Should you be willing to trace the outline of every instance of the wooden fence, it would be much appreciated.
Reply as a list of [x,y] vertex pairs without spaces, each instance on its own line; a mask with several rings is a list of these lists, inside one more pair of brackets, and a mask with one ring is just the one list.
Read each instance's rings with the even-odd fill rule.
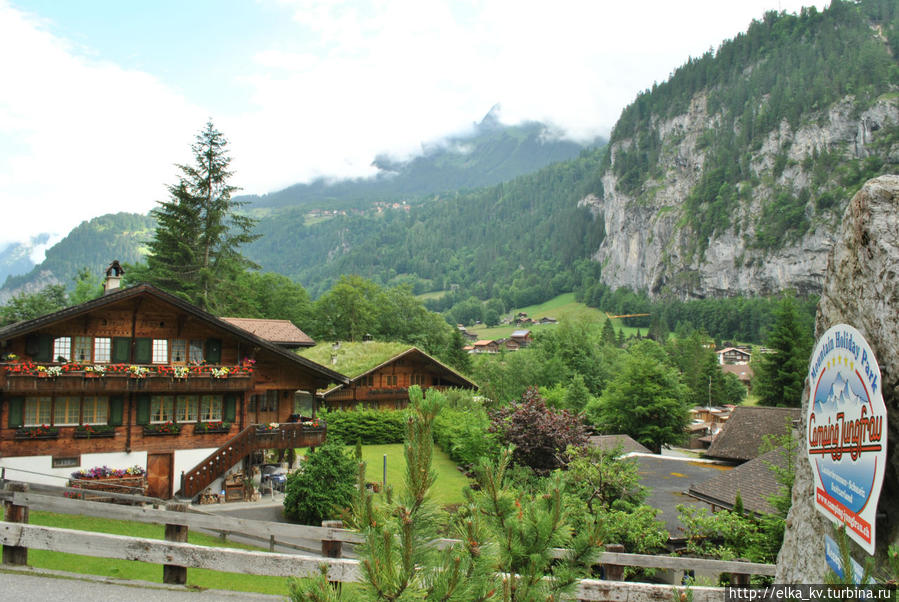
[[[186,568],[205,568],[220,571],[280,577],[315,575],[323,564],[327,566],[330,581],[357,582],[362,578],[358,560],[340,557],[341,543],[353,544],[362,542],[360,534],[344,529],[248,520],[187,511],[184,506],[164,510],[77,500],[20,491],[3,491],[0,495],[7,505],[7,522],[0,523],[0,542],[3,546],[3,563],[25,565],[29,548],[101,557],[132,560],[162,564],[166,583],[186,583]],[[774,575],[774,565],[666,556],[652,556],[605,551],[600,559],[609,574],[624,566],[725,573],[733,573],[739,582],[747,582],[749,574]],[[166,541],[154,540],[31,525],[27,524],[27,512],[30,508],[56,512],[166,525]],[[274,549],[277,539],[302,539],[320,542],[323,556],[250,551],[200,546],[186,543],[188,528],[242,535],[270,541],[270,550]],[[665,585],[589,579],[580,581],[573,598],[581,600],[605,600],[639,602],[672,599],[674,587]],[[724,597],[722,588],[692,587],[694,602],[719,602]],[[435,544],[441,546],[454,545],[455,540],[438,540]]]

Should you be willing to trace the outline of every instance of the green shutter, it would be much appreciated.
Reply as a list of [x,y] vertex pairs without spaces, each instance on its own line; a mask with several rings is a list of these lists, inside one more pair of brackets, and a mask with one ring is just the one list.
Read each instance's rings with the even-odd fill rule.
[[148,338],[136,338],[135,343],[134,364],[152,364],[152,339]]
[[52,337],[47,334],[31,334],[26,339],[26,354],[30,356],[33,361],[48,362],[53,361],[52,354]]
[[8,426],[10,428],[18,428],[23,426],[24,397],[9,397],[8,400],[9,409]]
[[223,407],[223,421],[228,422],[234,422],[236,418],[236,395],[232,393],[225,395]]
[[206,340],[205,349],[205,361],[210,364],[219,364],[221,361],[221,339],[211,338]]
[[129,363],[130,361],[131,339],[127,337],[116,337],[112,339],[112,350],[111,361],[114,363]]
[[109,403],[108,424],[111,426],[121,426],[123,423],[123,418],[124,398],[121,396],[109,397]]
[[150,395],[142,394],[136,397],[137,407],[136,423],[139,425],[147,425],[150,421]]

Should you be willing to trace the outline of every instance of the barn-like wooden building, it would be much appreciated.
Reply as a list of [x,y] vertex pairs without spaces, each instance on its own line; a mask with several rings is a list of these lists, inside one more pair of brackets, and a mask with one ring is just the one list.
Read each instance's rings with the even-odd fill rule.
[[7,469],[7,478],[58,485],[76,469],[106,465],[117,469],[140,464],[147,469],[150,495],[167,498],[177,493],[191,498],[210,485],[217,490],[221,476],[257,449],[315,446],[325,439],[325,426],[318,420],[300,420],[296,391],[312,392],[331,383],[349,384],[347,377],[218,318],[177,297],[146,284],[111,291],[99,298],[41,317],[0,328],[0,466]]

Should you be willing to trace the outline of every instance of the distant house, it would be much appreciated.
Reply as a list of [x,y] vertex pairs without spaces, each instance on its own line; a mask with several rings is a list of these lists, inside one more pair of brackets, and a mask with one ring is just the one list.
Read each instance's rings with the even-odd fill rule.
[[474,343],[473,348],[473,353],[498,353],[499,349],[499,344],[494,340],[479,340]]
[[748,364],[751,360],[751,355],[748,350],[735,347],[729,347],[716,352],[719,364],[724,365],[731,365]]
[[249,332],[263,339],[287,349],[295,349],[303,347],[311,347],[315,345],[315,341],[294,324],[288,320],[244,318],[223,317],[222,320]]
[[508,351],[516,351],[520,349],[521,345],[517,340],[510,338],[508,339],[502,339],[497,341],[498,345]]
[[751,390],[751,385],[754,373],[750,364],[724,364],[720,366],[724,373],[734,374],[747,389]]
[[554,324],[558,322],[559,321],[551,317],[543,317],[539,319],[538,323],[541,324]]
[[783,435],[790,432],[793,424],[797,423],[800,418],[800,410],[796,408],[777,408],[769,407],[737,406],[718,435],[713,442],[706,453],[708,457],[739,462],[745,462],[756,458],[763,443],[765,435]]
[[526,347],[533,341],[530,330],[516,330],[511,334],[510,338],[518,342],[521,347]]
[[304,357],[325,363],[331,357],[330,367],[349,376],[349,384],[331,386],[320,392],[323,407],[330,409],[351,409],[360,405],[367,408],[390,409],[406,407],[408,400],[408,388],[414,384],[424,389],[432,388],[442,389],[452,387],[477,390],[477,385],[466,377],[417,348],[398,343],[372,342],[367,343],[342,343],[336,352],[331,345],[325,345],[303,352]]
[[771,467],[775,466],[783,468],[787,468],[787,458],[783,448],[777,448],[698,485],[691,484],[688,494],[711,505],[713,512],[719,508],[733,509],[738,493],[741,498],[744,509],[757,514],[774,514],[776,511],[766,499],[780,492],[780,486]]

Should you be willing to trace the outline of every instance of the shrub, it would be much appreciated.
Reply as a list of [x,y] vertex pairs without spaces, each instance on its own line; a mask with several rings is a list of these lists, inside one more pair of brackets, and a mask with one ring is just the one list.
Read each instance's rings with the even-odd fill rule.
[[307,455],[302,470],[292,474],[287,478],[284,506],[285,515],[289,518],[305,524],[320,525],[322,520],[338,516],[342,511],[350,506],[355,492],[356,461],[346,453],[344,443],[330,433],[324,444]]
[[337,437],[347,442],[353,443],[360,441],[364,444],[385,444],[402,443],[405,431],[405,425],[406,411],[388,410],[358,409],[346,411],[340,410],[323,413],[328,426],[328,438]]
[[480,458],[494,459],[498,457],[500,445],[494,433],[489,432],[490,421],[485,410],[481,407],[471,407],[462,409],[443,407],[433,422],[433,429],[434,439],[438,446],[456,463],[462,465],[476,465]]

